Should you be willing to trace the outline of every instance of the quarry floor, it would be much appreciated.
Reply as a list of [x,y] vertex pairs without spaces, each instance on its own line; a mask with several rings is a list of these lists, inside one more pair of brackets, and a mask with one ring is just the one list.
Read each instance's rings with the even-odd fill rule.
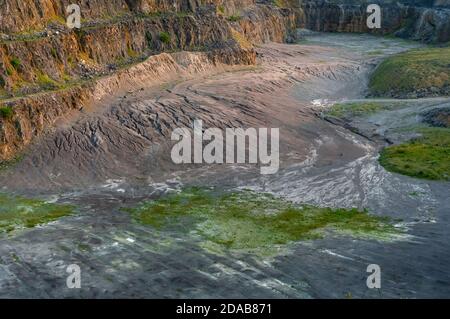
[[[384,140],[365,137],[323,120],[320,114],[331,102],[360,99],[365,96],[369,73],[384,56],[417,46],[413,43],[362,35],[335,35],[319,34],[295,45],[269,44],[258,47],[259,65],[251,68],[231,68],[227,71],[147,88],[145,84],[117,99],[97,105],[76,119],[62,123],[55,131],[35,143],[22,161],[0,178],[3,192],[39,197],[58,203],[69,203],[78,206],[76,214],[42,226],[0,238],[0,297],[51,298],[358,298],[419,298],[448,297],[450,293],[450,235],[448,231],[450,223],[449,183],[424,181],[389,173],[378,164],[377,157]],[[145,199],[155,198],[187,185],[214,186],[226,189],[248,189],[275,194],[293,202],[330,207],[357,207],[373,213],[401,220],[401,226],[409,230],[403,237],[391,242],[384,242],[331,235],[319,240],[294,243],[270,257],[235,251],[220,254],[203,249],[201,239],[175,231],[158,231],[133,222],[120,208],[132,206]],[[278,175],[261,176],[257,167],[244,165],[179,167],[171,164],[169,147],[170,129],[175,122],[189,126],[195,117],[204,120],[205,126],[280,127],[282,165]],[[382,289],[370,290],[366,284],[369,264],[379,264],[382,272]],[[68,289],[66,267],[72,264],[81,266],[82,289]],[[377,127],[396,124],[388,113]],[[374,128],[365,123],[355,123],[368,132]],[[410,108],[423,107],[423,101],[413,101]]]

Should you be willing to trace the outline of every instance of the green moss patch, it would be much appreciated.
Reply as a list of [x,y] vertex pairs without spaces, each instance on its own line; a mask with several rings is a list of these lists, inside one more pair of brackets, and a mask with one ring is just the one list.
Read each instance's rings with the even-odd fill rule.
[[327,114],[335,117],[342,118],[361,116],[371,114],[379,111],[391,109],[394,106],[383,103],[373,102],[356,102],[354,103],[343,103],[335,104],[327,113]]
[[171,35],[167,32],[160,32],[159,37],[159,38],[162,43],[169,44],[171,41]]
[[423,128],[419,130],[422,136],[414,139],[406,143],[385,148],[382,152],[380,158],[380,162],[387,170],[413,177],[435,180],[450,180],[450,129],[446,128]]
[[229,20],[227,21],[233,22],[237,22],[241,20],[243,18],[239,15],[232,15],[227,18]]
[[43,91],[44,90],[49,90],[62,89],[63,87],[61,84],[54,80],[48,75],[39,71],[37,73],[37,83]]
[[14,112],[11,106],[0,106],[0,118],[5,119],[11,119],[13,117],[14,113]]
[[22,64],[19,58],[15,57],[13,57],[10,61],[10,63],[15,70],[19,70]]
[[216,191],[197,188],[190,188],[176,194],[170,195],[154,201],[145,202],[135,208],[125,209],[138,222],[155,228],[159,230],[175,230],[197,235],[206,242],[206,246],[214,245],[221,248],[236,250],[263,250],[297,241],[321,238],[329,231],[360,237],[386,240],[398,232],[390,223],[388,219],[371,215],[366,212],[355,209],[341,209],[321,208],[310,206],[302,206],[280,199],[268,194],[262,194],[249,191],[229,192],[221,193]]
[[423,91],[432,93],[432,90],[438,91],[442,90],[450,85],[450,47],[442,47],[438,48],[432,48],[416,49],[387,58],[375,71],[372,76],[369,84],[371,93],[378,96],[388,95],[391,96],[400,96],[419,91]]
[[29,199],[18,196],[12,196],[0,193],[0,233],[6,233],[25,228],[30,228],[53,221],[65,216],[71,215],[75,209],[71,206],[48,203],[44,201],[33,199]]

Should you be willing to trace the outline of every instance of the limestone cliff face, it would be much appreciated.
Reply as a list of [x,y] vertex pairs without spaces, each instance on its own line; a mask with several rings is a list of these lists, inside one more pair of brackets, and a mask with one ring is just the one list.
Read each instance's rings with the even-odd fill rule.
[[394,33],[398,36],[426,42],[438,43],[441,42],[446,42],[450,41],[450,9],[441,9],[437,10],[428,8],[416,8],[411,10],[404,20],[407,25]]
[[201,8],[209,5],[213,5],[219,7],[227,14],[232,14],[251,5],[255,4],[255,0],[99,0],[79,1],[75,2],[70,0],[0,0],[0,32],[7,33],[28,32],[34,30],[40,30],[52,23],[60,22],[64,22],[66,15],[66,9],[69,4],[76,3],[80,5],[83,18],[85,21],[89,21],[119,16],[131,12],[141,12],[147,14],[166,12],[178,13],[183,12],[194,12]]
[[[361,1],[357,0],[313,1],[303,1],[295,5],[295,10],[297,14],[297,22],[300,27],[317,31],[334,32],[366,32],[384,34],[394,34],[401,37],[426,42],[445,42],[450,41],[450,6],[449,1],[445,0],[439,1],[414,0],[406,1]],[[376,3],[380,5],[382,10],[382,28],[379,30],[371,30],[367,28],[367,4]]]
[[[11,33],[28,31],[41,29],[50,23],[64,21],[66,15],[65,11],[67,6],[73,2],[69,0],[43,0],[39,1],[29,0],[0,0],[0,32],[7,33]],[[114,16],[129,10],[126,0],[91,0],[79,2],[83,12],[83,18],[88,19],[99,18],[105,16]]]
[[[68,86],[75,82],[106,74],[129,63],[141,60],[148,56],[167,51],[186,50],[203,50],[220,45],[233,38],[232,30],[237,30],[253,42],[258,43],[269,41],[284,41],[295,27],[295,19],[292,11],[263,5],[256,5],[253,0],[240,1],[220,0],[135,1],[117,2],[115,6],[107,1],[102,4],[100,0],[96,0],[100,8],[104,8],[105,12],[117,14],[122,8],[128,8],[122,15],[84,22],[81,30],[70,30],[59,24],[47,26],[43,31],[37,31],[26,34],[4,34],[3,42],[0,38],[0,98],[32,94],[47,89],[54,89]],[[51,1],[32,2],[43,5],[38,12],[55,12],[58,6]],[[28,25],[19,23],[22,18],[26,20],[27,15],[23,13],[10,26],[29,27],[39,20],[34,14]],[[136,13],[132,10],[168,10],[173,6],[178,10],[193,10],[191,11],[169,11],[156,14]],[[8,0],[3,10],[14,12],[13,0]],[[98,8],[87,12],[86,16],[93,18],[101,13]],[[238,18],[230,19],[229,13],[239,14]],[[34,13],[32,5],[28,13]],[[58,2],[59,7],[64,6]]]
[[[0,70],[0,75],[4,80],[4,89],[12,96],[35,93],[47,88],[53,88],[64,87],[74,82],[105,74],[124,65],[163,51],[186,50],[196,50],[226,41],[231,38],[230,28],[225,22],[211,17],[205,17],[200,20],[193,16],[178,17],[174,15],[164,17],[155,17],[143,18],[131,16],[113,23],[101,24],[77,31],[63,31],[56,35],[43,37],[29,41],[7,41],[0,44],[0,62],[4,66]],[[162,40],[161,34],[167,34],[167,38]]]
[[[93,101],[124,90],[128,83],[133,83],[133,78],[123,81],[125,74],[138,63],[148,63],[149,58],[160,57],[163,52],[186,51],[202,51],[207,59],[204,64],[219,65],[245,65],[256,64],[256,55],[252,45],[268,41],[286,41],[295,31],[295,16],[292,10],[258,3],[253,0],[100,0],[81,2],[83,21],[81,30],[70,30],[64,26],[65,7],[70,1],[60,0],[26,1],[18,0],[0,0],[0,107],[9,110],[6,115],[0,115],[0,160],[10,159],[22,150],[38,136],[52,127],[57,119],[72,112],[76,112]],[[156,59],[162,68],[167,60]],[[137,68],[132,75],[138,77]]]

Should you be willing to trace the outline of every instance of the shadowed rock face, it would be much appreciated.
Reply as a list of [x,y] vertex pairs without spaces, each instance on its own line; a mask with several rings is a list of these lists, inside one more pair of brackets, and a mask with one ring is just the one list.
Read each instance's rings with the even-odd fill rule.
[[296,3],[302,4],[309,3],[313,2],[317,4],[322,4],[326,3],[333,4],[338,4],[359,5],[363,4],[365,5],[370,3],[374,3],[382,5],[387,5],[399,3],[406,6],[411,6],[434,7],[450,7],[450,0],[375,0],[371,1],[365,0],[300,0]]
[[[434,3],[430,1],[350,1],[344,0],[342,1],[304,1],[296,8],[297,16],[297,20],[300,27],[310,29],[317,31],[334,32],[371,32],[385,34],[394,34],[400,37],[427,42],[446,42],[450,40],[450,4],[447,0]],[[379,3],[382,9],[382,28],[379,30],[371,30],[366,27],[367,15],[366,11],[368,3]]]
[[422,116],[422,121],[433,126],[440,127],[444,127],[449,128],[450,126],[450,107],[445,107],[447,108],[440,108],[431,110],[423,113]]

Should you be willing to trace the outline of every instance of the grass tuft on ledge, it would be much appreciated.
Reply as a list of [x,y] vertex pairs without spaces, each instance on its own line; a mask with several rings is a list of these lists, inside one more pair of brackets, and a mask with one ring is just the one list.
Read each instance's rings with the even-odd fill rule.
[[406,143],[385,148],[382,152],[379,160],[381,165],[389,171],[413,177],[432,180],[450,180],[450,129],[446,128],[434,128],[430,127],[420,129],[419,132],[422,136],[414,139]]

